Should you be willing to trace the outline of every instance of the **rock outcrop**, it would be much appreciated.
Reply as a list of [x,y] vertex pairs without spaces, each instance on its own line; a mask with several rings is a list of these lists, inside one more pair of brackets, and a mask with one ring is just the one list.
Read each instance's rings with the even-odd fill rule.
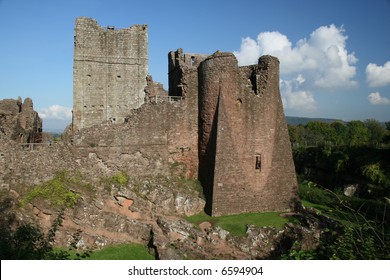
[[17,100],[13,99],[6,99],[0,100],[0,140],[12,140],[21,143],[40,143],[42,140],[42,121],[37,112],[33,108],[33,103],[31,99],[27,97],[23,103],[20,97]]

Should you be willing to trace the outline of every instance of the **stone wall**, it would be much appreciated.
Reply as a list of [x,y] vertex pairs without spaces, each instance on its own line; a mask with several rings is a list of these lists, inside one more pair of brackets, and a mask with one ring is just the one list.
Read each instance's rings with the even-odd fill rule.
[[102,28],[94,19],[82,17],[76,19],[74,45],[74,64],[73,95],[74,99],[73,114],[73,130],[77,130],[107,121],[123,123],[125,117],[131,109],[140,107],[144,102],[145,94],[144,90],[147,83],[146,79],[148,72],[148,34],[146,25],[137,25],[127,28],[117,30],[113,27]]
[[279,62],[276,58],[268,56],[261,57],[257,66],[245,67],[241,69],[237,66],[237,61],[233,54],[217,52],[201,63],[199,67],[199,166],[199,175],[206,194],[208,211],[213,215],[221,215],[248,212],[271,211],[281,211],[290,209],[296,197],[296,188],[297,184],[288,133],[279,90]]
[[140,108],[132,110],[126,118],[126,122],[122,124],[113,124],[107,123],[81,130],[73,137],[73,145],[77,152],[80,159],[87,157],[92,154],[96,155],[109,169],[125,171],[135,176],[168,175],[172,173],[178,173],[187,177],[196,178],[198,169],[197,160],[197,131],[194,120],[198,117],[192,115],[186,100],[180,101],[152,103],[145,104]]

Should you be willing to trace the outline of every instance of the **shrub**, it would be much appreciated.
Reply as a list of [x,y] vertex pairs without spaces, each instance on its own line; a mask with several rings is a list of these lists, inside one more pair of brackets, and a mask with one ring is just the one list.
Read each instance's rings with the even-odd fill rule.
[[89,184],[82,181],[82,176],[78,173],[71,175],[69,172],[61,171],[56,173],[55,177],[51,180],[40,185],[36,186],[21,199],[20,204],[22,207],[31,202],[35,200],[40,200],[48,203],[52,206],[58,208],[67,207],[71,208],[75,206],[80,198],[80,194],[75,191],[92,191],[93,189],[92,185]]

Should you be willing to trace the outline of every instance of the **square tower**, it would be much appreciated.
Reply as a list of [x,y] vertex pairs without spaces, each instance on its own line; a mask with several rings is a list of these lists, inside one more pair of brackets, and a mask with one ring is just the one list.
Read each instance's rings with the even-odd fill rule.
[[73,127],[74,131],[108,121],[115,122],[122,122],[131,109],[140,107],[144,102],[145,94],[144,90],[147,82],[146,78],[148,73],[148,34],[146,25],[137,25],[127,28],[117,30],[111,26],[104,28],[91,18],[82,17],[76,19],[75,27],[74,46],[73,89]]

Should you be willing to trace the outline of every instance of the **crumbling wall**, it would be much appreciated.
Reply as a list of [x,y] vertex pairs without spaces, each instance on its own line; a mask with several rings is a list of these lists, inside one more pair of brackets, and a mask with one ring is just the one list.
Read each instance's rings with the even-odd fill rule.
[[111,124],[107,123],[81,130],[73,137],[73,145],[80,160],[93,155],[100,159],[109,170],[122,170],[139,177],[155,175],[168,175],[176,172],[187,177],[196,178],[198,169],[197,160],[197,130],[190,121],[197,120],[197,115],[191,116],[186,103],[183,99],[182,101],[151,103],[145,104],[140,108],[130,111],[124,124]]
[[145,97],[147,102],[150,101],[156,100],[156,96],[157,97],[157,101],[160,100],[162,99],[158,97],[162,97],[163,99],[167,99],[165,98],[168,97],[168,91],[166,91],[161,83],[157,82],[154,81],[151,75],[148,75],[146,78],[147,84],[144,90],[146,95]]
[[107,121],[123,123],[125,117],[131,109],[140,107],[144,102],[145,94],[144,90],[147,84],[146,78],[148,71],[148,34],[146,25],[137,25],[127,28],[117,30],[113,27],[103,28],[93,19],[82,17],[76,19],[75,27],[74,50],[73,97],[74,101],[73,112],[73,131]]

